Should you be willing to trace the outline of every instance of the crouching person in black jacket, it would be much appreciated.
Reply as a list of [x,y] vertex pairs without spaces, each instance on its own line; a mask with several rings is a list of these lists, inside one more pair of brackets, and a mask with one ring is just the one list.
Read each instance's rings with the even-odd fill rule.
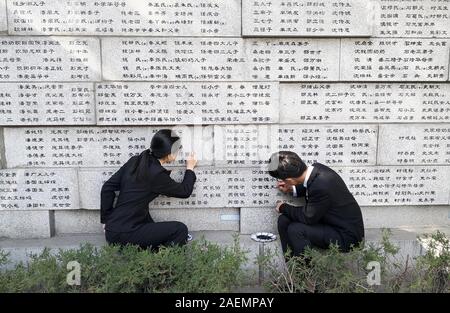
[[342,251],[348,251],[352,246],[360,243],[364,237],[364,228],[362,214],[358,204],[340,176],[330,168],[320,163],[314,163],[308,167],[295,152],[281,151],[272,155],[269,161],[269,174],[278,179],[278,187],[282,192],[291,194],[295,197],[305,197],[306,202],[304,206],[297,207],[282,202],[277,204],[276,210],[281,214],[278,220],[278,229],[283,251],[285,255],[289,248],[294,256],[302,255],[306,247],[317,247],[325,249],[332,243],[338,244]]
[[[174,161],[177,153],[181,147],[180,138],[167,128],[157,132],[152,139],[150,149],[145,150],[138,156],[131,157],[109,180],[105,182],[101,190],[101,222],[104,226],[106,241],[111,244],[134,244],[144,248],[156,249],[163,245],[183,245],[187,242],[188,230],[187,226],[180,222],[154,222],[149,213],[149,203],[160,195],[181,198],[187,198],[191,195],[196,178],[194,171],[197,161],[193,153],[187,161],[187,166],[183,181],[179,183],[170,178],[170,172],[161,165]],[[116,206],[113,205],[116,196],[115,191],[119,191]]]

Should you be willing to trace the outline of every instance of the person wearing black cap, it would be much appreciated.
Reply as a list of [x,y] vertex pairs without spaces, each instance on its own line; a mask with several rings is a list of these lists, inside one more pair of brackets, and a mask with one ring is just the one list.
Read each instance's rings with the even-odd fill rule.
[[[152,138],[150,148],[144,151],[139,155],[131,157],[123,166],[104,183],[101,190],[101,210],[100,221],[104,224],[105,236],[108,243],[122,245],[131,244],[138,245],[143,248],[149,248],[154,250],[161,246],[172,245],[183,245],[187,242],[188,234],[188,229],[186,225],[180,222],[173,221],[167,222],[154,222],[149,213],[149,203],[161,194],[169,197],[188,198],[192,193],[196,177],[194,171],[197,161],[193,152],[187,161],[183,182],[179,183],[170,178],[170,171],[166,170],[162,165],[175,160],[177,153],[181,148],[180,138],[169,129],[161,129]],[[117,190],[119,193],[116,204],[114,205]]]
[[317,162],[308,167],[296,153],[288,151],[280,151],[272,155],[269,161],[269,174],[278,179],[277,186],[282,192],[291,194],[295,197],[305,197],[305,206],[294,206],[280,201],[275,208],[281,214],[278,219],[278,229],[283,251],[286,256],[289,250],[291,255],[296,256],[302,255],[307,247],[318,247],[324,249],[328,248],[331,243],[337,244],[342,252],[349,251],[352,245],[358,245],[364,238],[364,225],[360,207],[342,179],[334,170],[322,164]]

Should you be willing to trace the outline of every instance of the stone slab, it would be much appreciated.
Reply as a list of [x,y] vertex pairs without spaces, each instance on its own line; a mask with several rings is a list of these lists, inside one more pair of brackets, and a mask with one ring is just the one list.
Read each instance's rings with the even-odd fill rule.
[[254,80],[287,81],[335,81],[339,80],[339,59],[340,39],[301,39],[295,38],[291,39],[273,38],[267,39],[245,39],[244,42],[246,54],[248,56],[249,70],[248,74],[250,79]]
[[240,81],[244,80],[246,62],[243,47],[243,42],[241,38],[102,38],[103,78],[108,80],[176,81],[222,81],[233,80]]
[[[450,226],[450,220],[447,216],[450,209],[450,206],[399,206],[371,207],[362,206],[361,209],[363,216],[365,229],[388,228],[396,228],[401,229],[415,227],[446,227]],[[277,222],[279,214],[275,211],[273,207],[267,208],[241,208],[241,234],[251,234],[256,232],[265,231],[274,233],[278,233]]]
[[[6,163],[8,167],[108,167],[114,167],[121,166],[131,157],[149,148],[152,135],[161,128],[153,127],[89,127],[51,127],[29,128],[5,128]],[[193,127],[180,126],[171,128],[181,137],[183,147],[178,159],[173,165],[184,165],[186,156],[192,151],[196,151],[199,165],[207,165],[212,163],[213,148],[212,137],[212,126],[201,127],[199,126]]]
[[281,150],[289,150],[298,153],[301,158],[308,162],[321,162],[328,165],[348,166],[353,165],[375,165],[376,159],[377,135],[377,125],[260,125],[250,125],[246,126],[236,125],[216,126],[214,131],[215,149],[215,164],[234,166],[240,165],[245,166],[265,165],[272,153]]
[[241,225],[240,223],[241,230],[241,234],[252,234],[258,232],[270,232],[275,234],[278,233],[277,222],[279,214],[275,210],[273,206],[269,208],[241,208]]
[[7,36],[0,36],[0,45],[2,48],[0,51],[0,82],[29,82],[33,81],[37,82],[48,81],[96,81],[101,79],[100,46],[99,40],[94,38],[70,37],[45,37],[39,36],[33,37]]
[[303,83],[301,84],[280,84],[280,123],[387,123],[450,123],[450,84],[442,83]]
[[226,83],[220,82],[214,83],[210,82],[194,83],[152,83],[130,82],[112,82],[96,84],[97,117],[98,125],[149,125],[156,124],[160,125],[217,124],[273,123],[278,122],[278,84],[269,82],[234,82]]
[[79,209],[78,179],[75,169],[2,169],[0,173],[0,210],[54,210],[75,209]]
[[363,36],[371,36],[373,32],[374,14],[372,2],[364,0],[342,0],[330,2],[325,0],[321,1],[285,1],[243,0],[243,36],[257,37],[258,36],[287,36],[306,37],[319,36],[340,37]]
[[270,152],[277,146],[276,135],[280,127],[279,125],[216,125],[214,128],[214,164],[224,166],[256,166],[265,164],[270,156]]
[[[215,168],[205,167],[195,169],[197,178],[192,195],[186,199],[171,198],[163,196],[159,196],[150,204],[150,208],[154,209],[215,208],[238,208],[253,205],[257,206],[270,203],[275,203],[275,199],[270,198],[278,193],[275,187],[275,181],[269,175],[265,175],[263,170],[257,169],[247,169]],[[83,169],[79,171],[80,189],[80,206],[84,209],[99,209],[100,205],[100,193],[103,183],[111,177],[115,170],[103,168],[104,169]],[[181,182],[184,175],[184,169],[175,168],[171,173],[171,177],[176,181]]]
[[397,38],[375,38],[371,39],[341,39],[340,80],[347,81],[429,81],[444,81],[448,80],[449,61],[449,39]]
[[0,32],[4,32],[7,31],[7,19],[6,4],[6,0],[0,0]]
[[[350,191],[354,196],[360,206],[402,206],[448,205],[450,198],[450,185],[442,183],[450,176],[450,167],[446,166],[368,166],[348,167],[330,166],[334,171],[341,176]],[[236,197],[235,203],[239,207],[275,207],[277,200],[287,201],[295,205],[303,205],[301,199],[282,194],[276,189],[276,181],[269,176],[266,170],[254,168],[252,169],[240,169],[242,180],[234,183],[231,187],[240,191],[247,198]]]
[[413,1],[395,0],[373,0],[376,24],[375,22],[374,37],[443,37],[450,38],[450,22],[449,5],[448,1],[422,0]]
[[427,206],[419,206],[371,207],[361,207],[364,220],[364,224],[366,228],[403,228],[426,227],[435,227],[450,226],[450,217],[449,219],[450,206],[431,206],[425,205]]
[[251,39],[245,40],[241,38],[134,38],[102,38],[103,77],[107,80],[150,81],[268,81],[339,80],[339,39]]
[[127,36],[240,36],[241,22],[241,0],[208,0],[200,2],[186,2],[179,0],[130,0],[119,2],[109,1],[81,1],[67,2],[56,0],[46,0],[38,2],[8,1],[9,27],[10,34],[27,35],[104,35]]
[[[169,210],[163,209],[151,209],[150,213],[155,222],[172,221],[179,221],[185,223],[188,227],[190,231],[213,230],[220,231],[239,231],[239,209],[228,208],[224,209],[194,209],[184,208],[182,209],[173,209]],[[59,211],[55,212],[55,229],[56,235],[69,234],[103,234],[102,226],[100,223],[100,212],[96,210],[75,210],[73,211]],[[237,216],[236,220],[226,220],[227,216]]]
[[[361,206],[404,206],[449,205],[450,188],[441,184],[450,175],[450,167],[414,166],[361,166],[359,167],[332,167],[343,179],[350,191]],[[298,205],[304,205],[304,200],[281,194],[276,187],[276,181],[268,175],[266,170],[259,168],[197,168],[196,172],[197,178],[193,193],[189,199],[178,199],[161,196],[155,199],[150,205],[151,209],[218,208],[247,208],[275,207],[277,200],[283,200]],[[84,169],[79,171],[80,191],[80,207],[84,209],[99,209],[101,185],[116,171],[111,169]],[[181,181],[184,171],[180,169],[174,169],[171,175],[176,181]]]
[[0,83],[0,125],[9,126],[40,125],[95,125],[96,121],[95,114],[94,87],[92,83]]
[[[163,209],[168,208],[217,208],[226,207],[226,186],[222,186],[223,181],[220,177],[221,172],[217,169],[203,169],[199,168],[195,170],[197,177],[193,192],[190,198],[186,199],[180,199],[161,196],[154,200],[151,204],[151,208],[159,208]],[[116,170],[108,169],[86,169],[79,172],[80,182],[80,203],[82,209],[100,209],[100,193],[102,185],[114,174]],[[171,177],[175,180],[181,182],[184,175],[184,169],[176,169],[171,171]]]
[[103,228],[100,222],[100,211],[84,210],[71,210],[69,211],[55,211],[55,232],[56,236],[63,234],[103,234]]
[[[195,209],[184,208],[180,209],[173,209],[169,210],[165,209],[151,209],[150,213],[152,217],[156,222],[171,221],[179,221],[185,223],[188,227],[189,231],[239,231],[240,222],[239,221],[240,216],[239,213],[239,209],[235,208],[227,208],[205,209],[197,208]],[[199,237],[195,238],[199,240]]]
[[450,167],[446,166],[376,166],[372,167],[336,168],[336,172],[340,174],[357,201],[362,206],[392,206],[421,205],[448,205],[450,198],[450,185],[445,183],[450,175]]
[[410,165],[450,165],[450,125],[446,124],[423,125],[419,124],[409,125],[399,125],[393,124],[391,125],[380,125],[380,137],[378,151],[378,164],[393,165],[393,164]]
[[47,238],[51,237],[51,227],[49,211],[0,211],[0,237],[13,238]]
[[103,168],[101,169],[80,169],[78,173],[80,184],[80,209],[96,210],[100,210],[100,197],[102,185],[120,168]]

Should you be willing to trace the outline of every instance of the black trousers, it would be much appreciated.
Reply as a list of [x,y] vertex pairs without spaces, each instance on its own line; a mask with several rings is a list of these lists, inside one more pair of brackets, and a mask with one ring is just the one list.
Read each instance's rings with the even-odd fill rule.
[[344,241],[338,231],[329,225],[321,224],[308,225],[297,221],[294,221],[285,215],[280,215],[278,221],[278,229],[283,252],[286,256],[289,247],[291,251],[291,255],[296,256],[302,255],[307,247],[316,247],[324,249],[328,248],[331,243],[335,243],[339,245],[340,249],[344,251],[348,250],[348,246]]
[[172,221],[174,222],[153,222],[144,224],[135,231],[123,233],[114,232],[106,230],[105,234],[106,240],[109,244],[114,244],[125,245],[130,244],[137,245],[144,249],[148,248],[154,250],[158,249],[160,246],[183,245],[187,243],[188,229],[186,225],[180,222]]

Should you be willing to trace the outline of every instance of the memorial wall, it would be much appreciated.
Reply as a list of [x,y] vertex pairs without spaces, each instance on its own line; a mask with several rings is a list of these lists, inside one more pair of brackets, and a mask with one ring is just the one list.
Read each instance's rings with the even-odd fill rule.
[[0,237],[46,237],[67,233],[102,233],[99,216],[101,185],[128,159],[148,148],[153,133],[162,128],[173,128],[182,137],[183,149],[179,160],[170,166],[174,180],[183,178],[185,158],[190,151],[196,151],[199,162],[194,193],[189,199],[159,198],[148,206],[155,221],[178,220],[185,222],[191,230],[232,230],[244,233],[276,230],[275,202],[280,199],[298,202],[276,190],[274,180],[266,173],[266,163],[271,153],[280,150],[294,150],[309,164],[320,162],[331,167],[341,175],[362,208],[366,227],[436,227],[450,224],[450,0],[130,0],[116,1],[42,0],[36,1],[0,0]]

